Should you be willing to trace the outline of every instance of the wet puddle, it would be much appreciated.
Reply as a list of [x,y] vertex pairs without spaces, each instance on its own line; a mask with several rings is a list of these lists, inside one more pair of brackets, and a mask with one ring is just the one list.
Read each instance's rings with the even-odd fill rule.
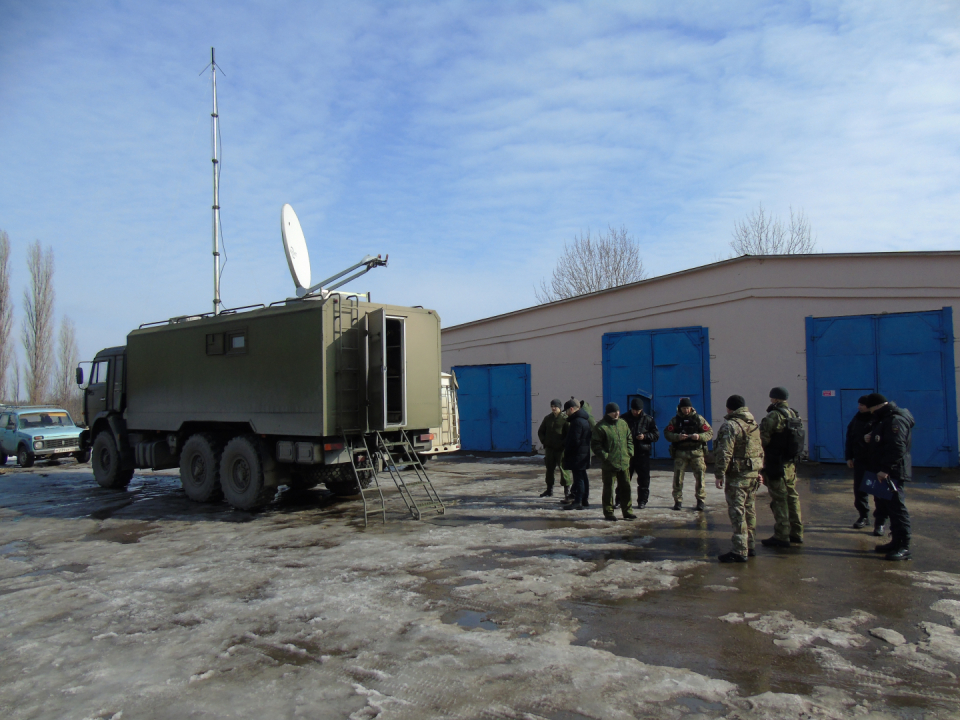
[[83,563],[72,563],[56,567],[35,571],[24,574],[18,577],[35,577],[64,572],[79,574],[84,573],[89,568],[89,564]]
[[160,527],[152,523],[137,522],[98,529],[85,535],[81,540],[88,541],[106,541],[124,544],[133,544],[139,542],[141,538],[160,531]]
[[447,624],[454,624],[467,629],[498,630],[499,626],[490,620],[488,614],[469,610],[454,610],[441,615],[441,621]]

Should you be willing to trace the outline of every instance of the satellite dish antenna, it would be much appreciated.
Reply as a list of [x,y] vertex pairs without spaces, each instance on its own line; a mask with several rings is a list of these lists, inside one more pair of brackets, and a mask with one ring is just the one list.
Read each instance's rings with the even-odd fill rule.
[[283,204],[281,212],[281,224],[283,244],[290,272],[298,291],[298,296],[305,290],[311,287],[311,268],[306,241],[298,217],[290,204]]

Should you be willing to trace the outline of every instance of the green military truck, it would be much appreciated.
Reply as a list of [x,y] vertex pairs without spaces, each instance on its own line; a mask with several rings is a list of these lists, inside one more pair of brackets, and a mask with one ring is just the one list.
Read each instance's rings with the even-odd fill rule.
[[323,483],[336,494],[355,494],[371,482],[374,459],[391,456],[387,447],[406,449],[405,457],[430,450],[431,429],[441,425],[440,319],[433,310],[369,303],[354,295],[328,293],[251,308],[177,318],[142,326],[127,335],[127,345],[101,350],[91,363],[85,384],[82,363],[76,377],[84,389],[84,418],[88,428],[81,436],[81,449],[90,449],[94,477],[102,487],[126,487],[136,468],[179,468],[183,490],[191,500],[205,502],[223,498],[235,508],[250,510],[268,503],[280,485],[307,488]]

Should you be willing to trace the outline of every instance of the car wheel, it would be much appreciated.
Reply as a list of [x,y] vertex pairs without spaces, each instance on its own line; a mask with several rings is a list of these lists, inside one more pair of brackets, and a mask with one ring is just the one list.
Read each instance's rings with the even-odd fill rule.
[[133,474],[133,469],[122,469],[121,464],[120,454],[111,431],[102,431],[96,437],[93,444],[91,456],[93,473],[96,481],[103,488],[122,488],[128,485]]
[[73,456],[78,463],[83,464],[89,462],[91,457],[91,453],[88,449],[83,451],[79,451],[73,454]]
[[222,450],[222,444],[209,434],[199,433],[191,436],[184,445],[180,458],[180,472],[182,486],[187,497],[196,502],[211,502],[220,500],[223,496],[220,480],[220,465]]
[[243,435],[231,439],[224,448],[220,464],[220,482],[226,501],[235,508],[243,510],[254,510],[266,504],[275,496],[277,487],[273,461],[263,450],[257,436]]
[[18,450],[17,456],[18,464],[23,468],[28,468],[33,466],[35,457],[33,453],[28,450],[25,446],[21,445]]

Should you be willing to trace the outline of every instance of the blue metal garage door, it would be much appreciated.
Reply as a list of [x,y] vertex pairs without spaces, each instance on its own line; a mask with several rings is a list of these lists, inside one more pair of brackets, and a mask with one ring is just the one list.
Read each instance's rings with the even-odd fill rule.
[[680,397],[688,397],[701,415],[710,419],[708,330],[702,326],[659,330],[604,333],[602,350],[604,403],[615,401],[624,413],[629,410],[629,398],[637,394],[650,401],[644,405],[653,408],[653,414],[661,431],[661,440],[654,445],[652,457],[667,457],[669,443],[663,438],[663,428],[675,414]]
[[506,365],[457,366],[451,369],[456,373],[458,384],[458,404],[460,416],[461,447],[465,450],[508,452],[512,451],[531,452],[532,430],[530,395],[530,364],[511,364]]
[[952,308],[946,307],[939,311],[911,313],[820,318],[806,317],[808,388],[810,423],[810,454],[812,459],[827,462],[843,462],[846,427],[855,412],[858,397],[876,390],[898,405],[909,409],[915,418],[912,455],[914,466],[958,466],[957,426]]

